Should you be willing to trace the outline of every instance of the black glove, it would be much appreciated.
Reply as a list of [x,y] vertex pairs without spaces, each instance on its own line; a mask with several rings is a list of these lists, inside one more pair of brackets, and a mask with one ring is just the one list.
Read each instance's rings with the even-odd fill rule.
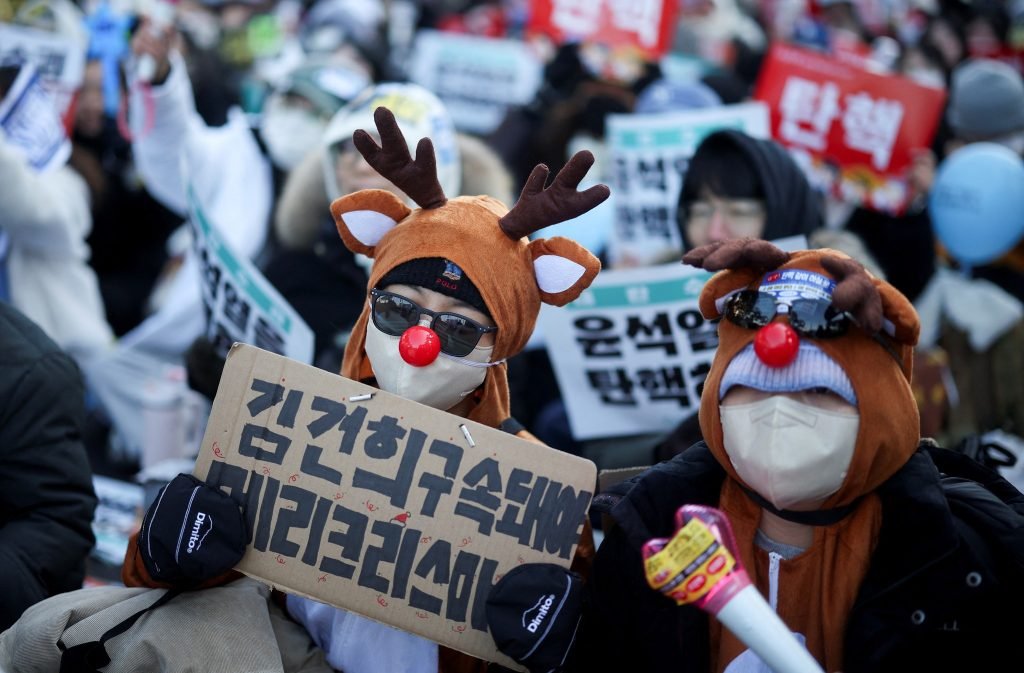
[[557,565],[536,563],[518,566],[505,575],[492,589],[486,601],[486,616],[491,634],[499,650],[527,668],[533,673],[561,672],[569,658],[582,612],[583,593],[582,580],[577,574]]
[[177,584],[199,583],[222,574],[236,565],[245,552],[247,536],[246,525],[241,509],[237,503],[218,489],[209,486],[189,474],[179,474],[161,490],[144,518],[138,539],[139,552],[150,576],[155,580]]

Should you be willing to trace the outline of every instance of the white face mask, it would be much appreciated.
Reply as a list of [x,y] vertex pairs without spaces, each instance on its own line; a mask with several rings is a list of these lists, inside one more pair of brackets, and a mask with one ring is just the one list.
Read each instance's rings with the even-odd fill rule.
[[854,451],[859,425],[859,415],[836,412],[801,403],[779,394],[754,403],[720,406],[725,451],[741,479],[751,488],[779,509],[787,509],[799,504],[817,502],[838,491],[846,476]]
[[504,362],[489,362],[493,347],[478,347],[463,359],[440,353],[433,363],[422,367],[413,366],[403,360],[398,349],[400,337],[387,335],[379,330],[370,319],[367,325],[365,350],[375,374],[378,387],[385,391],[446,412],[479,387],[485,379],[488,367]]
[[266,145],[271,159],[279,168],[289,171],[293,169],[311,152],[321,144],[327,124],[310,111],[303,109],[289,106],[276,97],[268,101],[260,123],[260,133]]

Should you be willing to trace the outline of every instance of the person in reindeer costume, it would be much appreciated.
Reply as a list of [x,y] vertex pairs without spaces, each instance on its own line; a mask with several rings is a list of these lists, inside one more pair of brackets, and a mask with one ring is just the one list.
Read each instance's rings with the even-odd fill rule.
[[[429,137],[417,144],[415,160],[392,112],[381,106],[373,112],[381,145],[363,129],[352,134],[354,143],[367,162],[419,206],[413,209],[391,191],[364,189],[334,200],[330,208],[346,247],[373,259],[365,306],[346,347],[341,375],[378,386],[385,391],[527,438],[532,438],[510,415],[505,361],[524,347],[532,332],[542,303],[561,306],[577,298],[601,269],[598,259],[574,241],[563,238],[529,240],[528,236],[541,228],[582,214],[608,198],[608,186],[598,185],[581,192],[576,189],[595,159],[589,152],[577,153],[547,187],[548,170],[537,165],[512,210],[490,196],[446,198],[438,181],[434,151]],[[349,673],[408,673],[484,671],[488,663],[354,614],[298,596],[286,596],[288,614],[306,628],[332,668]],[[148,512],[140,534],[132,538],[121,575],[126,586],[214,586],[238,575],[229,570],[242,554],[200,574],[172,563],[184,512],[161,513],[162,526],[156,522],[156,504]],[[572,567],[585,575],[595,548],[587,522]],[[190,480],[211,497],[227,497],[187,475],[176,478]],[[205,548],[218,544],[208,539]]]
[[692,605],[682,606],[648,587],[640,549],[649,539],[673,537],[675,511],[683,504],[716,505],[731,519],[742,563],[765,598],[827,672],[994,670],[998,661],[1014,660],[1024,589],[1024,496],[1003,479],[962,455],[920,440],[917,408],[910,388],[912,353],[920,326],[909,300],[845,255],[828,249],[786,253],[764,240],[742,239],[705,245],[686,254],[684,262],[716,273],[701,292],[700,309],[707,319],[719,319],[720,344],[703,388],[699,420],[705,440],[637,477],[609,507],[614,522],[597,553],[586,588],[587,598],[571,669],[582,671],[660,670],[737,673],[769,670],[730,631]]

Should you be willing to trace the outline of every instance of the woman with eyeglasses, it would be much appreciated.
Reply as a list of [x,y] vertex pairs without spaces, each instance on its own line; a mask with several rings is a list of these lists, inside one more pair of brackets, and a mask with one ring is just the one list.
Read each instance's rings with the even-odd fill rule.
[[723,130],[709,135],[698,147],[689,164],[679,199],[678,219],[685,249],[689,250],[708,243],[746,237],[771,240],[798,235],[809,236],[823,225],[821,204],[800,168],[781,146],[770,140],[761,140],[735,130]]

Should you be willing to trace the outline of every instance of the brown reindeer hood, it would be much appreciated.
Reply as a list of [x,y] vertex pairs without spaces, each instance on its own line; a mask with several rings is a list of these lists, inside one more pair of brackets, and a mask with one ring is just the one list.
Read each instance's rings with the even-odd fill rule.
[[[919,332],[918,318],[910,302],[890,285],[870,275],[861,265],[841,253],[826,249],[786,253],[764,240],[745,239],[707,245],[686,254],[683,262],[718,272],[706,285],[700,297],[700,310],[708,320],[721,317],[730,293],[805,278],[803,272],[812,272],[819,287],[831,292],[831,307],[852,317],[853,323],[844,334],[830,338],[798,337],[804,343],[795,360],[776,362],[775,373],[755,380],[766,389],[776,390],[778,381],[803,385],[808,370],[800,369],[804,349],[831,374],[836,364],[846,374],[835,378],[844,397],[855,400],[860,417],[853,455],[841,487],[814,512],[774,511],[785,518],[813,525],[813,541],[800,555],[783,561],[778,569],[778,613],[790,629],[804,635],[806,646],[827,671],[838,670],[843,666],[847,619],[873,555],[883,515],[880,498],[873,491],[904,465],[918,445],[919,418],[910,386],[912,350]],[[703,389],[699,419],[702,432],[714,455],[730,477],[723,484],[718,505],[732,521],[741,558],[760,591],[768,593],[772,579],[768,554],[756,542],[767,500],[757,502],[738,475],[724,449],[719,404],[723,377],[730,365],[754,341],[759,329],[746,329],[723,317],[719,325],[719,346]],[[720,672],[746,649],[744,644],[715,623],[711,631],[713,670]],[[779,312],[771,322],[790,323],[790,315]]]
[[[838,338],[810,340],[843,369],[852,384],[861,420],[854,454],[843,486],[824,503],[823,509],[845,505],[878,487],[906,462],[919,443],[919,423],[917,407],[910,386],[912,355],[919,331],[918,317],[909,301],[889,284],[869,274],[861,265],[840,252],[827,249],[786,253],[764,240],[743,239],[704,246],[685,255],[684,263],[719,272],[706,284],[700,299],[700,308],[706,319],[721,318],[722,299],[736,290],[758,288],[768,272],[795,269],[815,272],[837,281],[832,297],[832,306],[853,316],[855,323],[846,334]],[[719,390],[726,367],[741,350],[754,341],[757,329],[745,329],[723,318],[719,325],[720,344],[705,383],[700,410],[700,427],[711,450],[733,479],[740,481],[724,450],[719,410]],[[787,321],[783,315],[777,315],[774,321]]]
[[[364,190],[335,200],[330,207],[341,237],[350,250],[374,258],[368,289],[374,288],[387,273],[409,260],[440,257],[457,264],[477,288],[498,328],[492,360],[502,360],[520,352],[532,334],[542,301],[559,307],[575,299],[592,281],[601,267],[596,257],[573,241],[559,237],[529,241],[528,235],[543,227],[580,215],[608,198],[608,188],[602,184],[579,193],[576,188],[594,161],[587,151],[575,155],[547,189],[548,168],[539,165],[529,178],[515,207],[510,211],[503,203],[489,196],[446,198],[437,180],[432,145],[428,137],[419,142],[414,162],[390,111],[378,107],[374,116],[382,142],[380,148],[364,130],[353,133],[354,142],[369,164],[409,195],[421,208],[411,209],[398,198],[384,190]],[[490,367],[470,419],[495,427],[510,416],[506,365]],[[359,381],[374,377],[364,346],[370,309],[367,304],[355,326],[345,352],[342,374]]]

